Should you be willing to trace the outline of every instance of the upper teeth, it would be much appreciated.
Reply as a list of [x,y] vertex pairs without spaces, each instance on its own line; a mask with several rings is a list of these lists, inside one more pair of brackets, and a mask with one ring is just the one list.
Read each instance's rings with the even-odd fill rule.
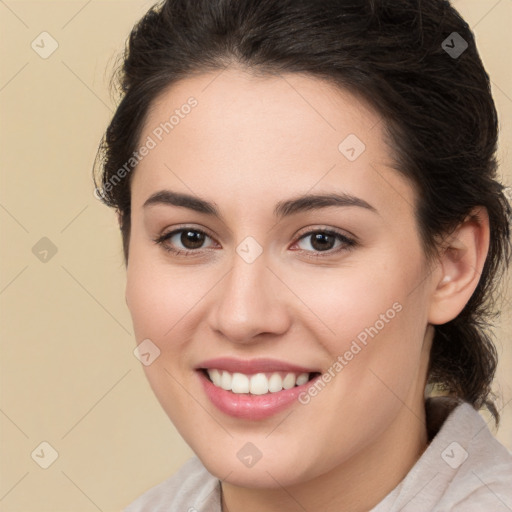
[[290,389],[297,385],[302,385],[309,381],[309,373],[303,373],[299,374],[291,373],[270,373],[272,374],[259,373],[251,375],[247,375],[242,373],[232,373],[215,369],[208,369],[207,372],[214,385],[223,389],[237,394],[248,393],[258,395],[262,395],[271,392],[278,392],[284,389]]

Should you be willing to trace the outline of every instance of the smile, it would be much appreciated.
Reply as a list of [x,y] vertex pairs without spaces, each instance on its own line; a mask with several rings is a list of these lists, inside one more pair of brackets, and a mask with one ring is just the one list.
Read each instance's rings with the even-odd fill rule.
[[275,360],[261,359],[251,361],[228,358],[219,358],[204,362],[195,368],[206,396],[215,407],[223,413],[235,418],[250,420],[262,420],[278,413],[298,402],[298,396],[320,376],[320,372],[312,369]]

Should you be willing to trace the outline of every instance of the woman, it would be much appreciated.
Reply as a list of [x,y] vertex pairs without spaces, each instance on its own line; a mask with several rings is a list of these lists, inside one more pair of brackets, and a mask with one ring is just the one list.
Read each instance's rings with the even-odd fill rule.
[[123,98],[106,133],[101,150],[102,173],[96,193],[118,213],[127,267],[126,299],[133,319],[139,356],[156,397],[183,437],[196,454],[179,472],[132,503],[126,511],[414,511],[512,510],[512,457],[494,438],[476,410],[485,407],[499,420],[491,389],[497,356],[485,323],[491,318],[495,286],[509,260],[511,209],[496,178],[497,117],[487,78],[469,28],[447,1],[347,0],[308,2],[296,0],[169,0],[150,10],[132,31],[121,71]]

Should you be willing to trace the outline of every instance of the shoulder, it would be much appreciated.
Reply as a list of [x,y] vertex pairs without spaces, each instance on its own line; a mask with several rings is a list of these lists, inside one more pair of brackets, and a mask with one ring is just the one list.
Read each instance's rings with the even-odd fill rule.
[[[439,510],[449,510],[453,512],[474,512],[484,510],[492,510],[496,512],[512,510],[512,454],[494,437],[477,411],[467,403],[459,407],[452,428],[453,444],[446,447],[442,454],[445,462],[454,466],[453,477],[443,496]],[[465,430],[464,443],[458,444],[457,439],[457,431],[461,429]],[[444,508],[444,503],[449,504],[451,508]]]
[[461,403],[453,409],[445,401],[436,399],[435,403],[429,405],[436,408],[435,422],[430,426],[433,436],[429,445],[420,458],[402,481],[372,512],[481,512],[482,510],[496,512],[510,512],[512,508],[512,456],[507,450],[493,435],[480,414],[469,403]]
[[192,457],[180,468],[176,474],[150,489],[140,496],[126,507],[122,512],[179,512],[220,512],[220,496],[218,479],[209,473],[197,457]]

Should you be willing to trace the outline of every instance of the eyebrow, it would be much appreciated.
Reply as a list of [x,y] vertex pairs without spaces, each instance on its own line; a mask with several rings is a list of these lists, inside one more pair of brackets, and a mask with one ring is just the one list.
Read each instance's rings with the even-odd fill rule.
[[[374,207],[364,200],[355,196],[348,194],[344,194],[331,193],[329,194],[305,194],[285,201],[281,201],[277,203],[274,209],[274,216],[280,219],[289,216],[302,212],[331,207],[358,207],[363,208],[375,213],[379,213]],[[187,208],[194,211],[222,219],[222,217],[215,203],[207,201],[196,196],[167,190],[161,190],[151,195],[143,204],[143,208],[158,204],[169,205]]]

